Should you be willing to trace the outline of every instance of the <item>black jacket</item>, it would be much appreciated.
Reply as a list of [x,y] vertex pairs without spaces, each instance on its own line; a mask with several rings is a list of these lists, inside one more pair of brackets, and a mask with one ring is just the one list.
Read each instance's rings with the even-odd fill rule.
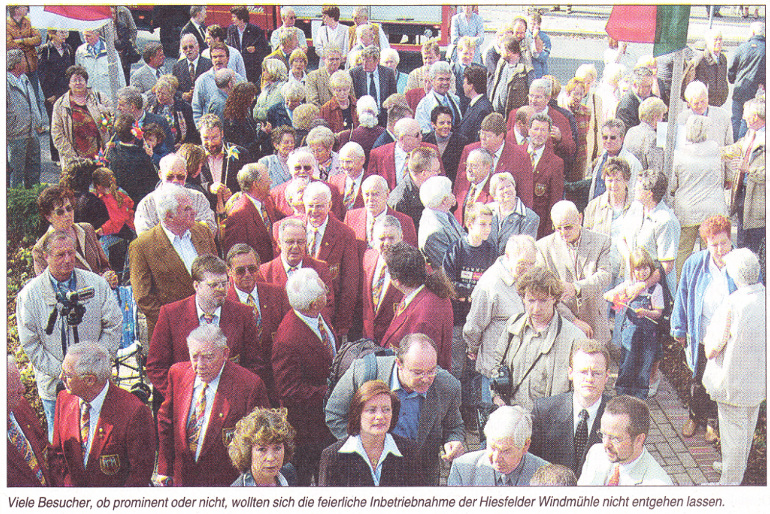
[[[237,28],[234,24],[229,26],[227,32],[227,44],[237,49],[242,55],[247,75],[246,79],[259,87],[260,81],[262,61],[271,51],[263,30],[255,25],[248,23],[244,30],[243,37],[241,42]],[[250,52],[246,49],[250,47],[254,47],[254,51]]]

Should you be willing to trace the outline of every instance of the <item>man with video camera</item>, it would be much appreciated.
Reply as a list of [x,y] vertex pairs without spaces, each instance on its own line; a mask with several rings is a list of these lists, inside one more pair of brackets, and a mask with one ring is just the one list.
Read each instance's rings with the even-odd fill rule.
[[94,273],[75,268],[75,240],[64,231],[55,231],[46,235],[42,246],[48,266],[43,273],[28,282],[18,295],[16,315],[20,342],[34,369],[39,396],[42,401],[48,425],[49,441],[52,437],[57,389],[60,385],[61,366],[68,347],[80,341],[94,341],[105,346],[111,355],[115,356],[122,333],[122,314],[115,295],[105,279]]

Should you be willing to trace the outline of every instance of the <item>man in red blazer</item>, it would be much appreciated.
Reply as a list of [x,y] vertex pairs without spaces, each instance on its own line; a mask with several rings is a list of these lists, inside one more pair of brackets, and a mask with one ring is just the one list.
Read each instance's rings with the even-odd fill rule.
[[[529,134],[529,143],[527,147],[527,152],[534,164],[534,197],[532,210],[539,215],[541,220],[548,220],[554,204],[562,199],[564,190],[564,162],[546,145],[552,124],[548,115],[541,113],[533,115],[530,119]],[[550,222],[540,223],[537,240],[554,232]]]
[[308,185],[303,196],[305,206],[307,238],[307,251],[309,255],[328,264],[332,280],[332,286],[335,298],[333,323],[344,340],[354,321],[354,310],[359,297],[359,287],[361,260],[360,247],[357,242],[354,232],[340,221],[329,214],[331,207],[331,190],[324,184],[317,182]]
[[418,243],[416,230],[412,219],[407,215],[394,210],[388,206],[387,202],[390,193],[387,182],[384,178],[378,175],[367,176],[361,185],[364,207],[351,210],[346,213],[344,223],[354,231],[357,239],[364,242],[364,246],[369,247],[373,246],[372,231],[375,222],[389,215],[397,218],[401,224],[401,228],[403,235],[403,240],[416,247]]
[[364,170],[365,155],[362,146],[355,142],[348,142],[339,150],[339,157],[340,169],[344,172],[335,175],[329,178],[328,183],[333,192],[336,192],[338,196],[342,198],[342,211],[343,217],[337,218],[341,220],[349,210],[364,207],[364,201],[362,191],[362,181],[369,175]]
[[112,370],[110,355],[104,347],[95,343],[84,342],[70,346],[62,364],[61,378],[66,390],[59,392],[56,407],[51,468],[61,470],[63,485],[79,487],[137,487],[150,485],[155,462],[154,451],[156,440],[151,411],[137,397],[113,384],[110,380]]
[[506,128],[504,119],[500,114],[492,112],[482,122],[480,132],[480,141],[466,146],[460,159],[457,178],[453,190],[456,196],[460,192],[468,187],[468,180],[466,175],[467,159],[470,152],[477,148],[484,148],[493,155],[493,174],[498,172],[507,171],[513,175],[516,182],[518,195],[526,206],[531,207],[533,196],[533,186],[531,162],[526,152],[512,141],[506,140]]
[[284,289],[289,275],[296,270],[308,267],[315,270],[326,285],[328,294],[327,305],[322,314],[333,322],[334,310],[334,293],[331,274],[327,263],[313,258],[307,255],[307,239],[306,226],[303,220],[295,218],[286,218],[280,222],[278,242],[280,250],[279,256],[267,263],[260,264],[260,273],[264,281]]
[[[552,127],[549,140],[553,147],[554,153],[564,161],[568,161],[574,156],[576,149],[576,143],[573,138],[569,121],[563,114],[547,104],[551,100],[552,84],[548,79],[537,79],[532,82],[529,91],[529,106],[533,108],[534,114],[541,113],[547,114],[552,119]],[[509,115],[507,129],[512,129],[515,123],[516,115],[515,109]]]
[[[437,146],[422,142],[422,135],[419,123],[411,118],[403,118],[394,125],[394,133],[397,139],[395,142],[378,147],[370,152],[369,163],[367,171],[367,175],[380,175],[387,180],[389,189],[393,190],[408,172],[407,163],[409,153],[419,146],[432,147],[439,155]],[[445,175],[442,162],[440,174]]]
[[281,405],[288,409],[288,420],[297,432],[295,440],[294,464],[297,470],[298,486],[309,486],[314,475],[317,479],[321,450],[335,441],[325,423],[323,400],[326,393],[329,368],[336,353],[337,343],[333,328],[321,313],[326,303],[325,285],[314,270],[303,268],[293,273],[286,285],[287,294],[292,310],[288,312],[278,328],[273,344],[272,363],[275,382]]
[[56,485],[49,470],[49,453],[51,449],[48,441],[46,432],[41,425],[35,412],[24,397],[25,388],[21,381],[21,376],[14,357],[9,355],[7,361],[7,400],[8,422],[7,453],[7,486],[12,487],[36,487]]
[[218,326],[207,324],[194,329],[187,339],[190,360],[174,364],[168,372],[168,393],[158,413],[158,485],[191,486],[229,486],[240,474],[230,461],[227,449],[235,430],[236,423],[256,407],[270,407],[267,392],[261,379],[246,369],[228,360],[229,350],[225,336]]
[[271,363],[273,338],[281,321],[290,308],[284,288],[257,280],[262,280],[259,271],[259,260],[254,250],[246,244],[238,243],[231,248],[227,255],[228,274],[231,280],[227,295],[228,300],[245,304],[253,310],[256,321],[257,361],[254,367],[257,375],[262,379],[266,386],[271,400],[277,406],[277,398],[275,394]]
[[489,191],[490,173],[493,165],[494,159],[492,154],[483,148],[477,148],[469,152],[465,169],[465,173],[467,181],[467,186],[458,191],[455,195],[457,200],[457,208],[454,214],[459,223],[465,227],[464,217],[467,206],[477,202],[486,204],[494,200]]
[[403,295],[399,290],[390,283],[390,275],[384,258],[382,254],[386,248],[403,240],[401,223],[395,216],[386,215],[381,219],[376,220],[373,230],[373,248],[366,250],[363,261],[363,287],[362,292],[363,314],[363,337],[370,338],[378,342],[381,341],[394,316],[396,306],[401,302]]
[[[269,193],[274,203],[277,215],[282,218],[294,215],[294,211],[287,202],[285,196],[286,189],[294,179],[303,177],[311,181],[319,181],[321,180],[313,177],[319,177],[319,171],[317,161],[311,152],[306,148],[299,148],[291,153],[287,160],[287,166],[293,179],[272,188]],[[332,194],[332,212],[340,221],[343,217],[342,206],[342,196],[338,194],[335,189]]]
[[182,300],[163,306],[150,343],[146,368],[148,376],[156,389],[165,396],[168,385],[168,372],[172,365],[189,359],[187,339],[192,330],[203,324],[214,324],[221,328],[227,339],[230,359],[257,374],[261,361],[257,340],[257,328],[252,309],[235,301],[226,299],[228,284],[227,266],[220,258],[210,254],[197,257],[192,266],[193,286],[196,294]]
[[222,250],[225,255],[235,243],[245,243],[252,247],[258,254],[262,262],[267,262],[273,259],[274,242],[272,238],[272,226],[277,220],[274,204],[269,192],[271,181],[267,167],[263,164],[252,163],[245,166],[238,173],[238,182],[241,188],[242,195],[231,210],[224,222]]

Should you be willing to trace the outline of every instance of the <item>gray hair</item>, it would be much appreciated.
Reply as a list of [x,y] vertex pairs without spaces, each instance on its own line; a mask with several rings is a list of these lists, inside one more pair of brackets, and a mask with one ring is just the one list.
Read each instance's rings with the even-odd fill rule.
[[271,76],[274,82],[282,82],[287,80],[288,76],[288,69],[285,63],[279,59],[267,59],[262,62],[263,72]]
[[20,49],[12,49],[7,51],[7,70],[11,70],[17,65],[24,59],[24,52]]
[[353,141],[349,141],[339,150],[338,154],[342,155],[349,152],[353,155],[359,158],[365,158],[365,153],[361,145]]
[[602,83],[617,85],[618,83],[626,72],[626,68],[624,65],[617,63],[609,63],[605,65],[603,72],[602,79]]
[[214,72],[214,78],[217,88],[222,89],[226,88],[230,84],[234,77],[235,73],[234,71],[228,68],[223,68]]
[[305,311],[320,297],[326,295],[326,287],[315,270],[311,268],[302,267],[291,274],[286,283],[286,290],[289,303],[293,309],[300,311]]
[[281,89],[281,93],[285,100],[302,100],[306,97],[306,92],[305,88],[301,83],[295,82],[286,82]]
[[390,58],[395,58],[396,64],[397,66],[400,62],[400,57],[398,53],[395,49],[391,48],[387,48],[382,50],[381,51],[381,63],[382,63]]
[[448,74],[451,76],[452,72],[451,68],[448,62],[440,60],[431,65],[429,72],[429,77],[431,80],[439,74]]
[[312,162],[314,169],[313,176],[318,172],[318,166],[315,157],[308,147],[302,147],[294,150],[290,153],[287,159],[287,166],[289,170],[293,170],[294,165],[297,163],[300,157],[308,157],[312,158]]
[[296,14],[296,13],[293,7],[294,6],[282,6],[280,10],[280,14],[283,19],[286,16],[290,13],[297,15]]
[[632,84],[637,87],[641,82],[642,79],[648,77],[652,77],[653,73],[648,67],[642,66],[634,68],[632,75]]
[[693,143],[698,143],[704,141],[708,138],[709,119],[705,116],[695,115],[691,115],[687,120],[685,128],[686,141]]
[[515,179],[511,173],[506,171],[507,172],[501,172],[495,173],[491,176],[490,181],[490,185],[489,189],[490,193],[493,197],[496,195],[496,191],[499,186],[501,181],[507,180],[513,183],[514,187],[516,187],[516,183]]
[[667,110],[665,103],[658,97],[651,96],[641,102],[638,109],[639,119],[644,122],[649,123],[653,121],[657,117],[663,115]]
[[334,53],[339,54],[341,57],[342,53],[342,49],[337,45],[335,44],[331,44],[323,48],[323,58],[325,58],[331,54]]
[[518,406],[502,406],[491,413],[484,428],[484,434],[488,440],[496,440],[504,438],[511,438],[514,445],[518,448],[523,448],[531,437],[532,429],[532,419],[530,413],[522,407]]
[[325,198],[328,203],[330,203],[332,198],[331,190],[328,185],[321,181],[314,181],[306,186],[303,196],[303,201],[306,201],[311,198],[317,195],[321,195]]
[[575,73],[575,77],[579,78],[581,81],[585,81],[586,76],[590,74],[593,78],[592,81],[596,81],[598,77],[598,73],[596,68],[594,64],[590,63],[585,63],[580,65],[577,69]]
[[279,30],[278,40],[280,45],[284,44],[292,39],[296,39],[296,32],[293,27],[280,27]]
[[191,33],[187,33],[183,35],[182,35],[180,39],[180,53],[184,53],[182,51],[182,46],[184,45],[185,41],[190,40],[200,47],[200,46],[196,37]]
[[509,237],[505,247],[505,254],[507,257],[514,256],[518,256],[523,254],[526,252],[532,252],[534,255],[537,251],[535,239],[531,235],[525,234],[514,234]]
[[397,139],[401,137],[406,133],[412,131],[420,131],[420,127],[418,121],[412,118],[403,118],[397,121],[393,129],[394,134]]
[[617,118],[610,118],[603,123],[601,127],[602,129],[607,128],[612,129],[616,129],[621,137],[624,137],[626,132],[627,128],[624,122]]
[[268,172],[267,166],[262,163],[249,163],[240,170],[237,175],[237,181],[242,191],[245,192],[249,191],[254,183],[258,181],[261,175]]
[[309,131],[306,137],[306,143],[307,145],[319,143],[330,149],[332,148],[336,141],[335,136],[332,130],[325,126],[316,126]]
[[766,118],[766,108],[765,97],[763,94],[762,96],[748,100],[744,105],[744,113],[748,111],[749,112],[755,114],[760,117],[764,121]]
[[171,153],[166,155],[162,158],[159,163],[159,168],[161,176],[167,172],[175,168],[186,171],[186,162],[179,154]]
[[140,91],[137,87],[133,86],[125,86],[117,91],[117,100],[119,101],[123,100],[134,106],[136,109],[141,110],[143,107],[144,101]]
[[491,170],[494,163],[494,156],[487,150],[483,148],[479,147],[472,150],[468,153],[467,162],[473,158],[480,157],[485,165]]
[[306,230],[306,226],[305,222],[301,219],[295,218],[285,218],[280,221],[279,228],[279,240],[282,239],[284,233],[286,229],[292,227],[301,229],[304,233]]
[[356,27],[356,36],[359,40],[365,31],[369,31],[370,32],[374,35],[374,28],[372,24],[366,23],[367,24],[362,24]]
[[353,17],[364,16],[368,19],[369,15],[368,12],[368,8],[365,6],[359,6],[355,8],[354,12]]
[[693,81],[688,84],[684,92],[684,96],[687,102],[690,102],[704,94],[708,97],[708,89],[706,85],[702,82],[698,81]]
[[552,221],[564,219],[569,216],[570,217],[575,217],[579,216],[579,212],[576,206],[572,201],[566,200],[562,200],[555,203],[552,207],[550,213]]
[[165,220],[167,213],[175,211],[179,205],[179,201],[183,198],[192,198],[189,192],[185,187],[172,183],[163,183],[153,194],[155,198],[156,212],[162,223]]
[[359,119],[360,124],[365,126],[367,128],[372,128],[377,125],[378,121],[377,117],[379,110],[375,99],[369,95],[364,95],[356,101],[356,109]]
[[425,208],[435,209],[443,202],[446,197],[452,195],[452,182],[448,177],[442,176],[434,176],[425,181],[420,187],[420,200]]
[[191,331],[186,340],[188,347],[195,342],[200,343],[211,343],[215,348],[220,349],[228,347],[226,336],[220,328],[216,325],[207,323],[198,327]]
[[530,86],[529,91],[538,91],[542,92],[545,96],[550,98],[552,91],[553,86],[550,80],[541,78],[533,80]]
[[389,187],[386,179],[382,176],[377,174],[373,174],[363,180],[361,185],[361,189],[368,189],[371,185],[378,184],[383,191],[389,192]]
[[329,87],[332,88],[336,87],[343,88],[349,88],[352,84],[352,79],[350,75],[347,71],[343,70],[338,70],[331,75],[329,79]]
[[111,356],[104,346],[95,342],[87,341],[74,344],[67,348],[67,355],[74,359],[73,370],[80,377],[89,374],[94,375],[99,382],[106,382],[111,376]]
[[759,280],[760,270],[760,266],[758,258],[752,251],[747,248],[741,248],[730,251],[724,258],[726,269],[728,274],[734,281],[737,287],[744,287],[756,284]]

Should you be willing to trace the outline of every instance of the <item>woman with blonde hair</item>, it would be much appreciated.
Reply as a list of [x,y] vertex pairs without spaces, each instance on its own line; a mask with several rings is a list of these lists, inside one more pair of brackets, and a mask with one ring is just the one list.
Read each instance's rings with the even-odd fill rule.
[[257,408],[237,422],[232,440],[228,446],[228,452],[233,466],[242,473],[230,486],[284,486],[293,485],[293,467],[287,470],[292,472],[289,477],[283,476],[287,469],[283,466],[290,461],[295,450],[294,439],[296,432],[288,422],[286,409],[275,409]]
[[155,95],[150,98],[147,108],[149,112],[163,116],[168,123],[175,141],[169,141],[165,144],[169,150],[176,151],[184,143],[200,143],[200,136],[195,125],[191,105],[176,95],[179,83],[178,78],[171,74],[165,74],[160,76],[152,89]]
[[285,64],[278,59],[266,59],[262,64],[262,89],[258,97],[253,110],[253,116],[256,121],[266,121],[268,111],[271,107],[284,101],[281,90],[288,78],[288,70]]
[[297,48],[289,55],[289,69],[288,78],[289,82],[296,82],[306,86],[306,79],[307,75],[306,70],[308,63],[308,59],[305,51],[301,48]]
[[329,84],[333,95],[331,99],[322,106],[320,112],[320,117],[324,119],[333,133],[337,134],[345,131],[350,131],[358,126],[358,117],[356,109],[356,100],[350,93],[352,83],[352,79],[347,71],[339,70],[332,74],[329,80]]

